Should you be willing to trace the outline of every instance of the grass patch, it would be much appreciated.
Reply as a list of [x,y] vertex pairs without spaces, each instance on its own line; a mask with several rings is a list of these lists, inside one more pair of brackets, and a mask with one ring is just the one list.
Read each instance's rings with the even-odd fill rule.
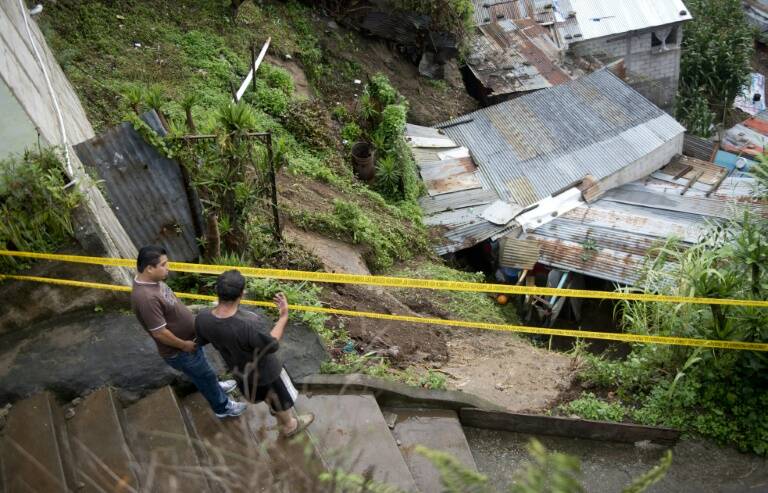
[[421,373],[410,367],[402,370],[393,368],[386,359],[373,353],[364,355],[352,353],[343,355],[338,361],[328,361],[321,364],[321,373],[328,374],[341,374],[360,373],[387,380],[428,389],[441,390],[446,390],[446,377],[441,373],[431,370]]
[[[397,259],[409,259],[415,254],[427,252],[426,238],[421,228],[407,228],[406,223],[406,213],[393,207],[386,208],[377,212],[370,210],[365,211],[358,203],[340,199],[335,199],[331,212],[312,212],[298,211],[291,215],[293,220],[297,225],[355,244],[363,245],[367,250],[365,257],[368,264],[373,270],[381,270],[391,267]],[[394,213],[394,218],[385,212]]]
[[628,415],[628,410],[619,403],[613,403],[602,400],[590,392],[585,392],[577,399],[560,406],[559,410],[566,414],[574,414],[586,419],[604,421],[610,421],[621,422]]

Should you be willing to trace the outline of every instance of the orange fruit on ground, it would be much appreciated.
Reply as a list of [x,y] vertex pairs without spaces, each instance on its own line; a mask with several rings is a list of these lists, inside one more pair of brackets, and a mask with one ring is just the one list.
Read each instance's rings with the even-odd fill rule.
[[497,303],[503,305],[507,304],[508,300],[508,298],[507,296],[503,294],[499,294],[496,298]]

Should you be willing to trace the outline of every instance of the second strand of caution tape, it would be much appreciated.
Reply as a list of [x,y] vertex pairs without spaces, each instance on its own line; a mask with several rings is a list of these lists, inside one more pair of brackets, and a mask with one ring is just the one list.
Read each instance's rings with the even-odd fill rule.
[[[646,343],[724,349],[760,351],[768,352],[768,343],[713,340],[647,335],[628,334],[548,328],[466,321],[398,315],[301,305],[288,305],[291,310],[325,313],[334,315],[426,324],[454,327],[461,327],[506,332],[510,332],[618,341],[630,343]],[[9,279],[69,286],[75,287],[127,292],[131,291],[130,286],[124,286],[90,282],[31,276],[10,275],[0,274],[0,280]],[[204,301],[217,301],[215,296],[187,293],[175,293],[180,298]],[[242,304],[266,307],[274,307],[274,302],[243,300]]]

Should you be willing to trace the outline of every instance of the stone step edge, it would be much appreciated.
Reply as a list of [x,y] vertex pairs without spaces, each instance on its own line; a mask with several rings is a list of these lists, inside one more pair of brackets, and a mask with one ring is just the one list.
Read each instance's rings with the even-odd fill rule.
[[354,374],[318,374],[306,376],[295,380],[298,390],[305,392],[352,393],[372,393],[381,407],[404,408],[429,408],[450,409],[458,412],[463,408],[473,408],[503,411],[504,407],[469,393],[458,391],[425,389],[366,375],[353,373]]

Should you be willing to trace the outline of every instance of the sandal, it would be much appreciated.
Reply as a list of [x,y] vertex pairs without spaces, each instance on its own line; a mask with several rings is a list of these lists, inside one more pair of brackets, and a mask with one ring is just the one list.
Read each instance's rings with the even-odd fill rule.
[[314,420],[314,414],[310,413],[306,414],[298,415],[296,419],[297,419],[297,424],[296,428],[289,432],[282,433],[286,439],[294,436],[300,432],[306,429]]

